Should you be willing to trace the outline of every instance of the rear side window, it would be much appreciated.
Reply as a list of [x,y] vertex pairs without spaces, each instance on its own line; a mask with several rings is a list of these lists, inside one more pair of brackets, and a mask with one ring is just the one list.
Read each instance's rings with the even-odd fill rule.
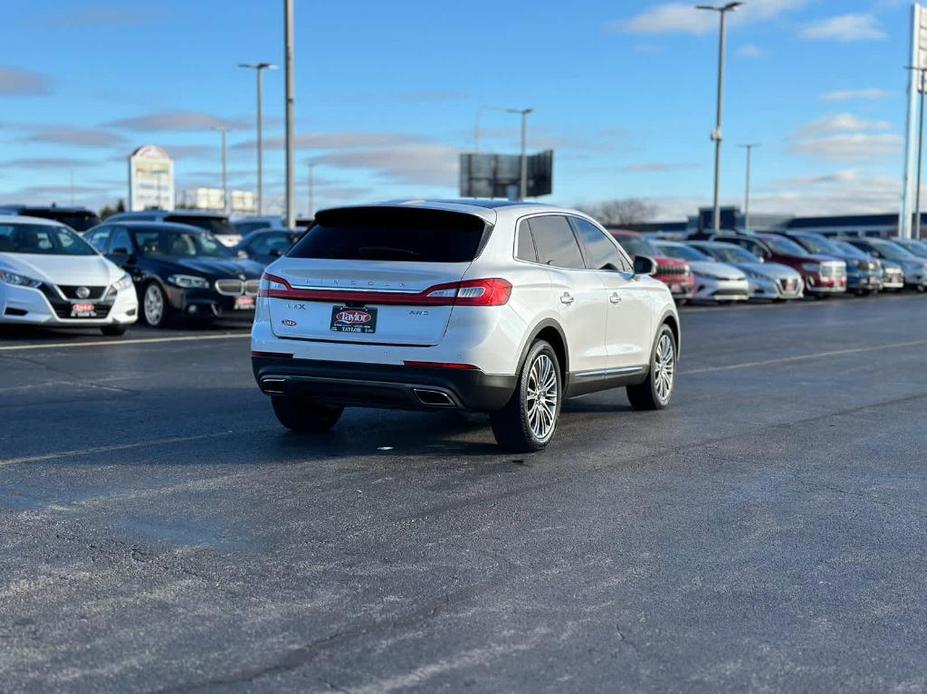
[[585,265],[578,245],[570,224],[564,216],[556,215],[548,215],[528,219],[540,263],[567,269],[585,269]]
[[403,262],[460,263],[473,261],[483,245],[484,235],[488,233],[486,223],[477,216],[446,211],[398,208],[348,208],[319,212],[315,224],[288,253],[288,257],[346,260],[369,260]]
[[527,220],[524,220],[519,223],[518,230],[516,257],[521,260],[537,263],[538,261],[537,254]]

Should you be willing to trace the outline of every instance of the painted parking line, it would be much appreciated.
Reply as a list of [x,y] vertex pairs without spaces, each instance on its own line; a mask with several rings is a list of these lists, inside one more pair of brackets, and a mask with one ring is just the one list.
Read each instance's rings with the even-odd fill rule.
[[64,458],[70,458],[109,452],[129,450],[139,448],[189,442],[223,437],[233,433],[231,430],[207,434],[149,440],[140,442],[102,446],[49,453],[40,455],[0,460],[0,467],[23,464],[42,462]]
[[886,344],[869,347],[854,348],[822,352],[772,359],[696,369],[683,371],[680,375],[693,375],[776,365],[839,356],[919,346],[927,346],[927,340],[912,341]]
[[0,346],[0,352],[9,351],[41,350],[107,346],[122,346],[126,345],[202,341],[250,338],[250,332],[216,335],[186,336],[180,336],[157,338],[147,338],[116,340],[105,340],[81,342],[70,342]]

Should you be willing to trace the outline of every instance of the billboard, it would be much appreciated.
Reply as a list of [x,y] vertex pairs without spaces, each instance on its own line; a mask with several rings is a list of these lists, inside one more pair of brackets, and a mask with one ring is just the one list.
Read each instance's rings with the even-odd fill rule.
[[129,157],[129,198],[128,211],[135,211],[153,209],[173,210],[175,206],[174,189],[174,164],[164,149],[150,144],[136,149]]
[[[521,176],[521,155],[481,154],[469,153],[460,155],[460,197],[481,198],[499,198],[518,199]],[[546,150],[527,157],[527,198],[533,198],[551,194],[553,177],[553,150]]]
[[[182,203],[185,208],[208,210],[225,210],[225,197],[223,189],[201,187],[185,191],[182,196]],[[248,191],[234,190],[229,192],[230,202],[229,212],[255,214],[257,207],[255,193]]]

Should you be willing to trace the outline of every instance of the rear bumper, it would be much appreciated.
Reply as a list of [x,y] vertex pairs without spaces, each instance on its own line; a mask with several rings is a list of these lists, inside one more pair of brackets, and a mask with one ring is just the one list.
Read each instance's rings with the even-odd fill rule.
[[344,406],[422,410],[452,409],[487,412],[501,410],[512,396],[516,385],[516,376],[487,375],[481,371],[422,367],[252,356],[252,369],[258,385],[268,395],[284,395]]

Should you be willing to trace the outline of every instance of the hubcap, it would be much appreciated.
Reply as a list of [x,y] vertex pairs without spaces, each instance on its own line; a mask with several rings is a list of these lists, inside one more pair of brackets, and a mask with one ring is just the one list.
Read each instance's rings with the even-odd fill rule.
[[162,293],[156,285],[150,285],[146,291],[144,302],[144,308],[146,320],[153,325],[160,323],[164,310],[164,301]]
[[669,399],[673,389],[675,373],[675,346],[670,335],[664,333],[658,342],[654,369],[654,386],[658,397],[662,403],[666,403]]
[[554,429],[559,395],[556,368],[553,362],[547,354],[541,354],[534,360],[529,371],[527,386],[526,405],[528,425],[535,437],[540,441],[544,441],[550,438]]

